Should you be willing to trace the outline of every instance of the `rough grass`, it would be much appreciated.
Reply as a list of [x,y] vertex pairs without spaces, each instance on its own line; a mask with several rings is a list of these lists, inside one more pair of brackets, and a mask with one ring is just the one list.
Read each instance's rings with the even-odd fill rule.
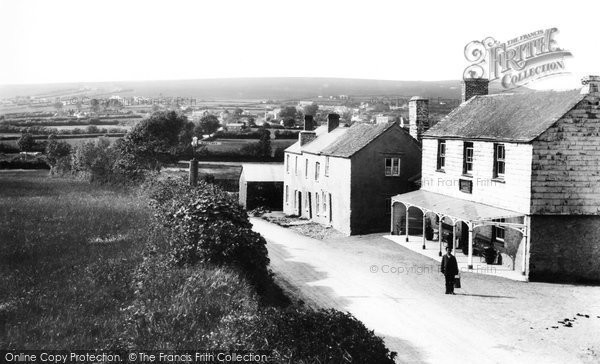
[[141,249],[149,216],[148,209],[142,201],[123,190],[95,186],[82,182],[47,177],[47,171],[13,172],[0,172],[0,347],[20,349],[53,348],[111,348],[118,342],[124,322],[122,310],[132,298],[134,292],[130,285],[132,274],[141,258]]

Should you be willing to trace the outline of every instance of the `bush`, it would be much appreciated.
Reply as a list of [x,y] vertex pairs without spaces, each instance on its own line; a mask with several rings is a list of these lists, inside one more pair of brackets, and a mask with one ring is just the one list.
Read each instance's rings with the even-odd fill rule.
[[28,133],[23,133],[17,143],[21,151],[30,152],[34,151],[34,149],[36,145],[35,139],[34,139],[32,134]]
[[46,156],[40,156],[22,155],[8,155],[0,156],[0,169],[48,169],[50,168],[45,157]]
[[268,267],[269,261],[265,239],[253,230],[246,213],[230,195],[214,185],[200,181],[197,187],[190,187],[182,180],[167,179],[146,184],[148,197],[152,200],[159,221],[172,231],[168,249],[171,262],[177,265],[192,265],[200,262],[221,266],[227,265],[242,270],[260,292],[272,281]]
[[283,130],[281,131],[277,130],[274,132],[275,138],[276,139],[297,139],[299,134],[300,130]]
[[248,130],[246,131],[219,131],[214,134],[215,139],[216,138],[227,139],[260,139],[261,133],[260,131],[252,131]]
[[55,135],[50,135],[46,147],[45,151],[48,163],[51,168],[51,173],[65,173],[70,171],[71,153],[71,145],[63,141],[58,141]]
[[268,308],[251,317],[234,317],[223,320],[221,330],[216,333],[213,339],[218,341],[229,350],[268,350],[273,352],[275,362],[296,363],[387,363],[392,364],[397,354],[388,350],[381,338],[376,336],[373,331],[369,330],[358,320],[350,314],[331,309],[327,310],[315,310],[292,307],[287,309]]

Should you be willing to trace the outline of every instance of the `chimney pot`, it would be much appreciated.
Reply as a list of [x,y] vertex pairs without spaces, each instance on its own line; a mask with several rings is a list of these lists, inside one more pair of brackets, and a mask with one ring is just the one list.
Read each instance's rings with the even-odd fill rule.
[[594,75],[590,75],[583,78],[582,79],[582,83],[584,86],[581,91],[581,94],[586,94],[596,96],[600,96],[600,76]]
[[327,125],[328,129],[328,133],[335,129],[339,126],[340,115],[335,113],[330,113],[332,114],[328,114],[328,120]]
[[462,83],[462,98],[461,102],[465,102],[475,96],[484,95],[488,95],[489,91],[489,80],[484,78],[465,78]]

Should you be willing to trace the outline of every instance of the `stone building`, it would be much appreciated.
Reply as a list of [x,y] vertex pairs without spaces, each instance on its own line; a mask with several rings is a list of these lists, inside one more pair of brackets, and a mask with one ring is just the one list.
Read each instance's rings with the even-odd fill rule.
[[299,133],[299,141],[285,150],[284,179],[284,213],[301,216],[322,224],[328,225],[347,235],[384,231],[388,229],[390,218],[390,198],[394,195],[412,190],[415,186],[408,180],[420,172],[421,160],[421,152],[419,144],[411,137],[407,131],[395,123],[368,124],[358,123],[349,127],[339,126],[339,114],[329,114],[327,124],[313,130],[311,120],[305,121],[305,130]]
[[393,197],[391,233],[405,235],[409,221],[416,216],[439,231],[438,239],[449,237],[448,242],[466,252],[470,268],[473,268],[473,255],[483,246],[493,247],[501,253],[503,264],[510,264],[531,280],[558,281],[600,281],[600,143],[600,77],[591,76],[584,79],[584,89],[560,92],[552,91],[487,95],[487,86],[482,86],[482,81],[465,80],[463,94],[471,97],[423,135],[423,149],[421,190]]

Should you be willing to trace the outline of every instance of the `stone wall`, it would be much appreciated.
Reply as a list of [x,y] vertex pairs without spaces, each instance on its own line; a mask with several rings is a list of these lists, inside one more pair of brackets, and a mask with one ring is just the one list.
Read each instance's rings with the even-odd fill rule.
[[600,214],[600,108],[599,104],[600,98],[587,95],[579,104],[533,142],[532,177],[532,214],[589,214],[596,215]]
[[600,282],[600,245],[597,240],[600,235],[600,216],[566,216],[534,215],[531,219],[531,231],[529,277],[530,281],[534,281],[596,283]]

